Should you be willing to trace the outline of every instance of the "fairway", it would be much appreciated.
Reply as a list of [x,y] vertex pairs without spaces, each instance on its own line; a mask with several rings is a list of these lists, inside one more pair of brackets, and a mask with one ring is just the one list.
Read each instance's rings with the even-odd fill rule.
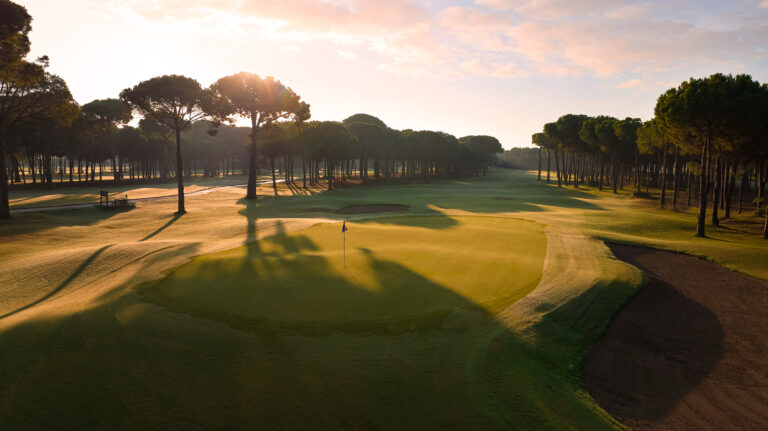
[[151,299],[169,307],[223,320],[247,322],[262,328],[272,323],[285,326],[330,324],[335,327],[346,322],[348,329],[367,329],[371,323],[385,324],[404,319],[409,322],[449,312],[455,308],[481,308],[488,312],[496,312],[530,292],[539,282],[546,249],[543,226],[529,221],[497,217],[455,217],[453,226],[442,226],[438,217],[409,216],[365,220],[348,224],[346,266],[340,224],[320,224],[296,233],[282,233],[254,243],[222,252],[201,256],[174,271],[168,277],[141,289]]
[[[177,430],[360,431],[569,430],[580,431],[768,429],[768,83],[763,82],[768,65],[762,44],[767,34],[768,0],[663,6],[650,2],[621,2],[365,0],[185,2],[166,0],[96,1],[0,0],[0,430]],[[80,23],[66,33],[58,23]]]
[[[694,238],[695,214],[657,210],[630,196],[546,185],[524,171],[498,170],[484,177],[423,183],[347,187],[332,191],[269,195],[248,203],[244,188],[224,188],[188,198],[188,214],[176,218],[174,200],[142,201],[132,210],[112,213],[89,208],[23,214],[0,226],[0,344],[0,423],[9,428],[214,429],[611,429],[622,428],[591,397],[581,381],[580,364],[611,318],[638,290],[644,279],[639,270],[615,258],[602,240],[634,242],[701,255],[740,271],[766,278],[767,249],[757,237],[735,229],[712,229],[708,239]],[[407,211],[373,214],[336,214],[345,207],[395,204],[409,207]],[[341,220],[347,220],[347,267],[343,260]]]

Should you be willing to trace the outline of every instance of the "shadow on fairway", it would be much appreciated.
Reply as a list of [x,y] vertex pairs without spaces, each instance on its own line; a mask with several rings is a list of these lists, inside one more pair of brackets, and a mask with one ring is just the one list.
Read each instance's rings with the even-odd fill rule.
[[[169,307],[187,314],[170,313],[161,307],[136,304],[134,296],[117,296],[76,313],[28,321],[0,331],[0,422],[12,429],[101,427],[113,429],[205,427],[292,429],[396,429],[418,424],[418,429],[506,429],[511,422],[524,429],[611,429],[612,424],[585,395],[578,367],[611,317],[636,290],[621,283],[600,283],[562,305],[539,303],[533,307],[549,310],[540,322],[518,334],[474,303],[429,280],[414,278],[420,287],[389,282],[408,274],[409,269],[361,250],[384,290],[366,291],[355,280],[328,274],[328,261],[309,258],[308,285],[298,286],[279,282],[269,286],[280,294],[263,308],[296,307],[326,309],[325,320],[311,319],[283,321],[249,317],[250,305],[235,297],[229,304],[241,307],[238,313]],[[271,247],[286,256],[261,270],[265,278],[298,268],[297,255],[311,255],[313,243],[298,238],[253,242],[239,264],[270,259]],[[445,303],[433,313],[374,320],[381,308],[399,307],[402,300]],[[211,262],[210,290],[226,296],[231,283],[221,266]],[[244,292],[258,297],[259,287],[249,283]],[[328,295],[341,295],[332,314]],[[344,314],[348,300],[350,307],[364,307]],[[310,296],[306,302],[297,301],[297,294]],[[159,252],[145,261],[164,258]],[[217,305],[203,300],[203,308]]]
[[54,229],[60,227],[91,225],[105,220],[117,215],[132,211],[134,207],[105,210],[94,207],[92,208],[82,208],[51,211],[28,212],[12,214],[12,218],[0,220],[0,237],[12,235],[20,235],[32,233],[42,230]]
[[[280,210],[289,212],[296,217],[302,217],[301,208],[326,208],[332,212],[349,206],[392,204],[405,205],[410,207],[405,215],[431,215],[442,219],[424,227],[439,229],[455,226],[455,220],[443,213],[449,209],[477,213],[543,212],[556,208],[568,208],[598,211],[605,210],[595,203],[599,198],[587,192],[534,181],[527,173],[504,170],[497,174],[489,177],[474,178],[470,181],[446,179],[432,181],[428,184],[418,182],[397,184],[355,185],[331,191],[319,190],[308,196],[295,196],[291,201],[268,197],[260,198],[261,216],[276,217]],[[389,217],[381,223],[408,224],[408,218]],[[357,221],[364,222],[378,214],[359,214],[351,216]],[[249,214],[253,208],[245,201]]]
[[156,230],[151,233],[140,240],[139,242],[142,242],[152,238],[160,233],[177,221],[180,218],[185,214],[174,214],[174,216],[167,222]]
[[4,314],[0,316],[1,319],[11,316],[36,305],[52,297],[70,284],[76,277],[82,273],[84,269],[90,265],[100,255],[106,250],[115,244],[111,244],[98,249],[87,258],[62,282],[42,297],[24,306]]
[[[70,313],[31,318],[0,331],[0,423],[10,429],[360,429],[614,429],[616,425],[587,397],[578,367],[607,322],[636,289],[621,283],[596,285],[562,305],[541,303],[534,306],[549,313],[521,334],[472,301],[373,252],[360,249],[362,262],[370,267],[377,287],[367,291],[356,278],[331,273],[327,259],[312,254],[319,245],[300,235],[256,241],[260,229],[282,228],[267,218],[270,197],[257,201],[240,201],[247,221],[247,249],[232,265],[250,267],[266,286],[258,286],[253,276],[234,281],[222,262],[208,262],[207,288],[197,291],[197,304],[181,304],[174,298],[154,297],[153,302],[183,313],[170,312],[161,306],[141,303],[134,294],[109,296]],[[493,197],[514,197],[517,191],[502,181],[498,189],[477,196],[488,213],[503,208],[535,208],[551,191],[544,185],[533,196],[510,202]],[[431,192],[414,188],[414,201],[475,212],[465,201],[435,197]],[[315,197],[303,198],[295,207],[332,206],[337,209],[358,201],[367,203],[364,193],[352,194],[347,199],[324,199],[316,206]],[[135,272],[152,271],[151,262],[168,258],[170,251],[147,257]],[[572,196],[564,199],[562,205],[580,205],[590,197]],[[285,282],[287,274],[296,277],[299,266],[307,271],[293,283]],[[381,317],[386,308],[399,311],[396,315]],[[392,194],[382,197],[383,202],[393,202]],[[413,303],[425,312],[413,313]],[[180,286],[190,288],[199,278]],[[216,296],[227,300],[216,304]]]
[[[154,302],[173,310],[224,323],[236,328],[258,333],[321,335],[339,331],[352,334],[369,333],[392,335],[419,329],[437,329],[445,317],[455,309],[481,311],[480,307],[462,296],[397,263],[380,258],[371,250],[360,248],[355,266],[346,269],[352,275],[346,278],[326,257],[312,254],[320,248],[307,236],[294,234],[287,235],[282,225],[268,224],[278,230],[275,235],[245,244],[241,258],[202,260],[194,259],[189,273],[185,271],[187,264],[175,271],[172,279],[166,279],[142,289],[143,293]],[[362,287],[355,276],[360,271],[373,276],[372,286]],[[254,230],[259,230],[254,219]]]

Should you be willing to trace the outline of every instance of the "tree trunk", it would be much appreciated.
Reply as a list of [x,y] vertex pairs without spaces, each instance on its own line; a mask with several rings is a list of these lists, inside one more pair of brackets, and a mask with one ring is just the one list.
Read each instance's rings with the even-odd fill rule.
[[715,164],[715,177],[713,195],[713,207],[712,211],[711,220],[712,224],[719,227],[718,206],[721,198],[720,193],[722,185],[722,177],[721,156],[717,156]]
[[116,155],[113,153],[111,160],[112,166],[113,181],[116,186],[119,186],[120,182],[120,177],[118,173],[117,163],[116,159]]
[[679,158],[679,148],[675,145],[675,151],[673,165],[673,208],[676,208],[678,198],[679,194],[679,166],[678,162]]
[[747,170],[745,169],[741,176],[739,185],[738,200],[738,213],[741,214],[743,208],[742,204],[743,200],[743,194],[745,183],[747,180]]
[[547,152],[547,178],[546,180],[548,184],[550,181],[550,166],[551,156],[550,149],[548,149]]
[[541,181],[542,164],[541,161],[542,149],[543,148],[539,147],[538,156],[538,174],[537,181]]
[[559,159],[558,154],[558,150],[559,149],[555,148],[556,170],[557,181],[558,183],[558,187],[561,187],[562,185],[561,175]]
[[273,184],[273,188],[276,194],[277,185],[276,187],[275,161],[275,157],[270,155],[269,160],[270,170]]
[[762,203],[765,180],[765,176],[766,174],[763,161],[759,161],[757,164],[757,171],[758,171],[756,188],[757,190],[757,195],[755,209],[755,215],[759,217],[760,208]]
[[0,182],[3,184],[0,184],[0,219],[9,219],[10,217],[8,182],[6,166],[6,158],[5,154],[6,150],[6,143],[4,138],[0,137]]
[[667,169],[667,165],[666,161],[667,155],[667,146],[668,145],[664,144],[662,149],[663,153],[662,158],[662,162],[660,179],[661,185],[661,190],[660,205],[663,209],[665,204],[666,198],[666,189]]
[[764,226],[763,231],[763,239],[768,239],[768,211],[767,209],[765,216]]
[[579,166],[578,159],[576,154],[575,152],[572,156],[572,163],[574,175],[574,187],[577,188],[579,187]]
[[699,178],[700,182],[699,187],[699,211],[697,225],[696,236],[701,237],[705,237],[706,205],[707,207],[708,183],[707,174],[709,154],[709,145],[710,147],[709,137],[706,137],[702,149],[701,162]]
[[692,187],[692,174],[690,170],[687,170],[687,206],[689,209],[691,205]]
[[28,164],[29,162],[30,169],[30,173],[32,177],[32,183],[35,184],[37,183],[37,174],[35,166],[35,158],[29,150],[29,148],[27,148]]
[[[725,200],[724,217],[726,219],[730,219],[732,199],[733,190],[735,186],[735,175],[737,166],[738,165],[734,164],[732,170],[729,171],[728,167],[726,167],[726,176],[725,183],[726,189],[724,195],[725,195],[724,202]],[[732,172],[730,176],[728,172]]]
[[52,158],[50,154],[46,154],[44,157],[45,161],[46,175],[46,189],[51,190],[52,188],[52,182],[53,174],[52,170],[53,166],[52,165]]
[[605,154],[601,154],[600,157],[600,164],[599,181],[598,179],[599,185],[599,191],[603,191],[604,168],[605,162]]
[[250,135],[251,140],[249,150],[249,164],[248,181],[246,199],[256,200],[257,196],[256,186],[257,178],[257,149],[256,145],[257,141],[257,129],[256,114],[251,112],[251,121],[252,127]]
[[186,213],[185,208],[184,196],[183,173],[183,163],[181,151],[181,132],[178,128],[175,132],[176,138],[176,166],[177,178],[178,200],[178,209],[176,213],[177,215],[181,215]]

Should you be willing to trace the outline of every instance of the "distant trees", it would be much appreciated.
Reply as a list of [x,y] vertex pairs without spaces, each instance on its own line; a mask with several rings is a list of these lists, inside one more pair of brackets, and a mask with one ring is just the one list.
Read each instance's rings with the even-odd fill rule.
[[[725,219],[730,217],[734,190],[738,187],[738,212],[742,209],[742,194],[754,179],[756,211],[764,204],[765,187],[768,165],[768,85],[756,82],[748,75],[730,75],[716,74],[706,78],[688,80],[660,95],[655,108],[655,118],[643,123],[637,118],[618,119],[608,116],[564,115],[555,122],[545,124],[542,132],[532,135],[533,144],[554,152],[558,184],[572,182],[577,187],[581,181],[603,188],[605,160],[610,164],[610,180],[614,193],[630,181],[640,194],[642,187],[658,186],[660,190],[660,206],[664,206],[667,199],[667,186],[671,182],[673,207],[678,206],[678,195],[684,180],[688,190],[688,202],[690,206],[693,184],[697,175],[699,211],[696,234],[704,237],[708,199],[712,199],[711,223],[718,226],[721,210]],[[762,236],[768,237],[768,210]]]
[[320,179],[320,163],[324,160],[326,167],[327,189],[332,190],[335,183],[344,180],[345,168],[345,163],[359,157],[360,151],[359,140],[345,128],[342,123],[330,121],[308,123],[301,136],[300,141],[304,154],[308,161],[310,184],[318,183]]
[[478,162],[483,173],[483,175],[487,175],[487,170],[490,164],[493,155],[503,152],[503,149],[499,141],[495,137],[484,135],[478,135],[476,136],[467,136],[459,139],[460,142],[466,144],[476,156],[476,162]]
[[109,146],[113,175],[113,179],[116,185],[120,185],[120,178],[122,175],[122,168],[118,171],[117,166],[116,135],[118,132],[118,127],[126,124],[131,121],[132,117],[131,108],[120,100],[116,99],[104,99],[102,100],[95,100],[82,106],[82,114],[92,119],[98,130],[98,134],[99,144]]
[[158,124],[164,126],[174,133],[176,145],[176,160],[178,196],[178,206],[177,215],[185,214],[183,175],[183,162],[181,150],[182,131],[206,116],[210,108],[210,96],[200,85],[196,80],[180,75],[165,75],[141,82],[134,87],[123,90],[120,94],[120,99],[139,113],[151,119]]
[[[503,151],[497,139],[487,135],[474,135],[461,138],[439,131],[394,130],[376,117],[362,113],[353,115],[341,122],[309,122],[310,108],[295,92],[274,78],[243,72],[221,78],[206,89],[193,79],[179,75],[166,75],[148,79],[122,91],[118,98],[93,100],[81,107],[75,103],[64,81],[45,71],[49,61],[44,56],[33,63],[23,59],[28,52],[31,18],[24,8],[6,0],[0,0],[0,175],[0,217],[9,217],[8,183],[26,183],[28,173],[32,184],[42,183],[51,188],[55,172],[60,182],[101,182],[109,167],[116,186],[123,181],[165,181],[174,168],[178,191],[177,215],[185,212],[183,176],[196,174],[201,167],[204,175],[232,174],[237,167],[249,175],[247,198],[255,198],[258,167],[266,165],[272,176],[273,188],[277,188],[276,172],[283,172],[289,185],[295,186],[295,169],[300,159],[304,186],[316,185],[325,177],[329,190],[355,177],[370,181],[369,172],[373,167],[373,177],[387,181],[395,177],[428,181],[433,178],[485,174],[494,154]],[[240,117],[251,121],[250,128],[223,126],[224,122],[233,123]],[[175,162],[168,157],[169,147],[175,143]],[[141,117],[137,126],[131,125],[134,113]]]
[[374,176],[379,179],[383,164],[386,172],[388,176],[389,170],[386,166],[392,152],[392,146],[390,130],[383,121],[373,116],[366,114],[355,114],[345,119],[342,123],[349,131],[352,135],[356,137],[360,146],[359,158],[360,174],[361,180],[365,183],[368,179],[369,160],[373,160],[374,170]]

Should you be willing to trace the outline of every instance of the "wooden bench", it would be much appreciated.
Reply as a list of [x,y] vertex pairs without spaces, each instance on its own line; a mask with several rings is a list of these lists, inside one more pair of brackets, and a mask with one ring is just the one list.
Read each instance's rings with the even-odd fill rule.
[[110,200],[108,191],[102,190],[100,193],[100,201],[98,206],[103,209],[112,209],[132,207],[136,205],[128,200],[127,195],[123,198],[117,198]]

